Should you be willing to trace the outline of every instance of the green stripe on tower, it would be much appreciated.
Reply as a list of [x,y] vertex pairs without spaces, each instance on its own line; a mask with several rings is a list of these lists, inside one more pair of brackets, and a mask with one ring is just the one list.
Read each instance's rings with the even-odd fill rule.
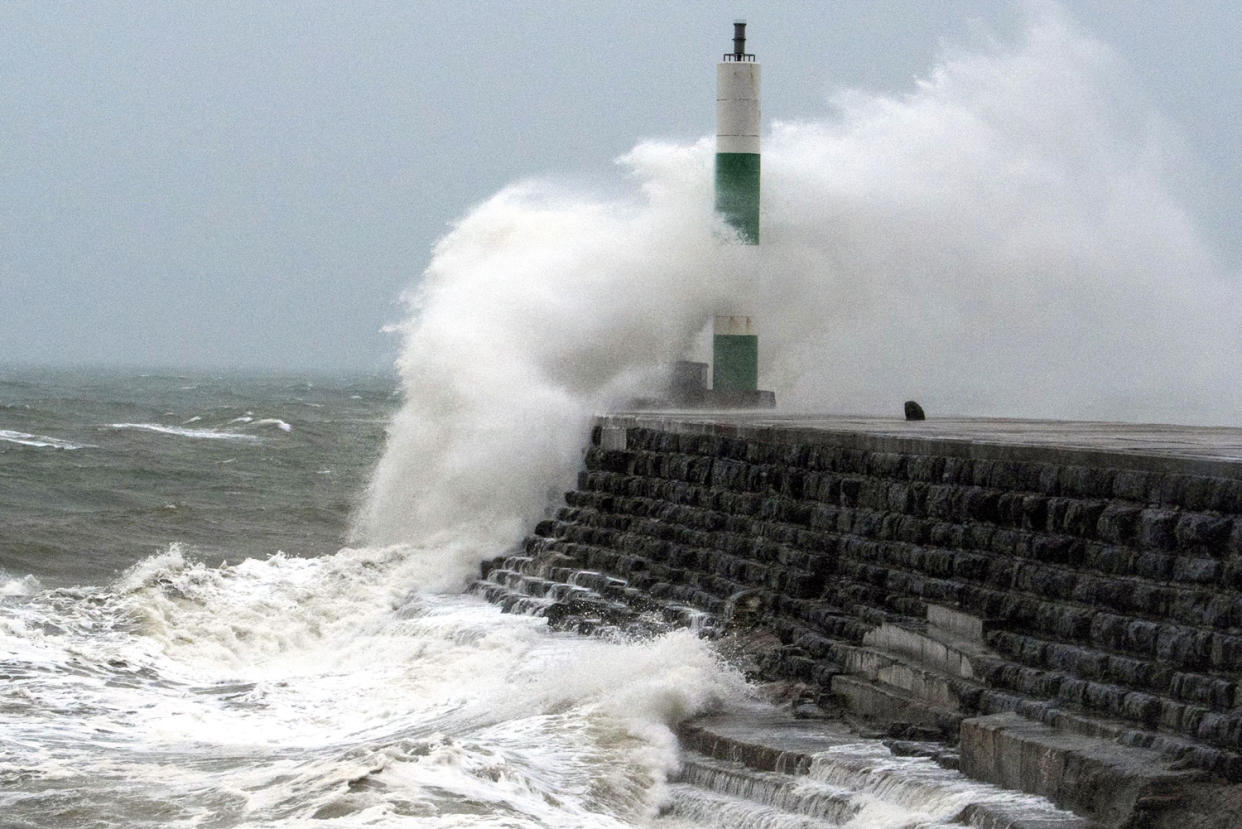
[[752,391],[758,388],[758,337],[754,335],[722,335],[718,334],[713,337],[713,389],[732,391]]
[[717,153],[715,165],[715,209],[736,230],[742,243],[755,245],[759,244],[760,174],[760,155],[756,153]]

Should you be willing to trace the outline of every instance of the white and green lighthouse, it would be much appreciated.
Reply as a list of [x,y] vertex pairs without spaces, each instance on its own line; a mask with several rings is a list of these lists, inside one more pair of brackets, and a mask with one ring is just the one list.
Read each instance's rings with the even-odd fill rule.
[[[724,54],[717,68],[717,150],[715,160],[715,209],[735,234],[740,244],[758,245],[760,237],[760,66],[753,55],[745,51],[745,21],[734,22],[733,52]],[[755,392],[758,387],[758,338],[753,319],[746,313],[733,309],[731,313],[715,316],[713,328],[712,389],[717,392]]]
[[760,235],[760,66],[753,55],[745,52],[745,21],[734,22],[733,52],[724,54],[717,68],[717,149],[715,161],[715,209],[734,230],[742,244],[758,245]]

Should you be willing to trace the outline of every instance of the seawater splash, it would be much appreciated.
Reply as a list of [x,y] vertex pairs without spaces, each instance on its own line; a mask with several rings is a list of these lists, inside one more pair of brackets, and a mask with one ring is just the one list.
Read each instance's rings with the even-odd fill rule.
[[9,597],[29,596],[35,593],[41,585],[36,577],[29,574],[17,577],[0,568],[0,598]]
[[436,246],[431,263],[411,295],[399,367],[406,395],[357,523],[357,537],[376,544],[454,538],[459,550],[440,555],[446,573],[465,580],[477,560],[511,544],[570,479],[590,413],[651,383],[674,358],[705,358],[704,321],[738,295],[762,322],[761,375],[786,410],[897,414],[904,399],[916,396],[932,414],[1232,423],[1242,394],[1232,375],[1237,358],[1238,275],[1222,271],[1168,186],[1174,162],[1158,119],[1127,86],[1124,69],[1109,49],[1072,26],[1055,6],[1040,6],[1017,44],[951,52],[907,95],[839,92],[823,119],[774,123],[764,149],[764,244],[749,250],[713,242],[710,139],[688,146],[644,142],[619,160],[636,189],[630,198],[610,201],[531,180],[509,187],[467,214]]
[[227,825],[286,827],[312,820],[328,826],[633,826],[654,817],[678,758],[671,725],[719,700],[747,693],[740,677],[721,665],[704,642],[684,630],[650,642],[630,643],[548,636],[542,620],[504,614],[469,597],[402,592],[394,585],[421,581],[421,562],[394,549],[351,550],[307,560],[280,556],[208,568],[175,546],[136,565],[107,587],[33,591],[24,601],[0,605],[0,669],[8,676],[1,719],[7,742],[0,752],[0,776],[21,785],[0,791],[0,805],[19,814],[86,814],[108,826]]

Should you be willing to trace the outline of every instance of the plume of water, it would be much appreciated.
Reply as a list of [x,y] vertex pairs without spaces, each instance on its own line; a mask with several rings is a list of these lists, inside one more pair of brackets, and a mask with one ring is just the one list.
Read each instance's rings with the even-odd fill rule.
[[435,247],[431,263],[411,294],[399,367],[406,395],[357,523],[361,540],[455,548],[444,554],[446,570],[465,578],[475,561],[511,545],[572,477],[591,414],[654,382],[672,359],[704,359],[705,320],[726,307],[744,307],[760,320],[762,383],[786,410],[896,414],[903,400],[915,396],[934,414],[1229,423],[1242,400],[1230,368],[1238,363],[1236,277],[1220,267],[1167,185],[1176,168],[1166,128],[1127,85],[1125,70],[1110,50],[1047,7],[1035,13],[1018,43],[948,53],[913,90],[899,96],[840,91],[818,120],[774,123],[764,145],[764,244],[758,248],[725,245],[711,213],[711,139],[684,146],[644,141],[618,161],[634,184],[631,197],[611,201],[533,180],[513,185],[467,213]]

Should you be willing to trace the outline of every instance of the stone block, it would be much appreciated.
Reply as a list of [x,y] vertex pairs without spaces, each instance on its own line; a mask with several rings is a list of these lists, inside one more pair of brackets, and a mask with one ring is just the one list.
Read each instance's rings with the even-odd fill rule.
[[1025,495],[1022,499],[1022,514],[1021,527],[1030,530],[1043,530],[1047,525],[1049,505],[1049,498],[1042,495]]
[[999,519],[998,505],[999,501],[999,494],[995,491],[978,487],[970,487],[961,491],[961,517],[975,521],[993,523]]
[[1220,581],[1223,570],[1222,564],[1218,559],[1210,558],[1193,558],[1181,556],[1174,557],[1172,569],[1172,579],[1179,582],[1197,584],[1214,584]]
[[970,549],[985,550],[990,548],[996,528],[990,524],[976,523],[972,522],[966,524],[964,546]]
[[1097,518],[1095,532],[1100,539],[1114,544],[1129,544],[1135,541],[1137,528],[1142,509],[1138,506],[1120,503],[1111,503],[1106,505]]
[[927,513],[929,517],[941,519],[950,519],[956,517],[955,495],[958,491],[955,487],[946,485],[934,485],[928,487],[926,501]]
[[1109,575],[1130,575],[1133,571],[1132,563],[1135,553],[1127,548],[1113,545],[1088,542],[1085,546],[1082,563],[1084,567],[1096,570]]
[[1081,500],[1074,500],[1069,503],[1063,516],[1061,530],[1069,534],[1081,536],[1094,535],[1096,530],[1097,522],[1107,507],[1103,501]]
[[958,548],[962,546],[965,538],[965,531],[962,526],[941,521],[932,523],[929,535],[930,541],[937,546],[951,548]]
[[1053,464],[1040,464],[1038,478],[1035,488],[1038,492],[1048,495],[1056,495],[1060,493],[1059,472],[1059,467]]
[[912,455],[907,457],[906,470],[906,476],[910,481],[933,482],[939,482],[943,474],[944,458],[932,455]]
[[1065,536],[1040,535],[1032,538],[1030,554],[1034,559],[1049,563],[1068,563],[1076,560],[1081,557],[1081,552],[1084,548],[1081,540]]
[[1112,495],[1116,498],[1141,503],[1149,503],[1149,494],[1152,490],[1154,476],[1150,473],[1137,470],[1117,470],[1113,479]]
[[1058,476],[1059,490],[1060,494],[1076,498],[1111,497],[1116,471],[1111,469],[1085,466],[1066,466],[1061,468]]
[[1122,746],[1112,741],[1061,733],[1047,726],[1008,712],[963,720],[960,730],[960,768],[971,777],[1046,797],[1061,806],[1110,826],[1129,825],[1154,793],[1166,793],[1201,779],[1198,773],[1172,770],[1168,762],[1151,752]]
[[1172,478],[1173,488],[1173,495],[1171,502],[1184,509],[1196,511],[1201,510],[1213,509],[1215,479],[1194,475],[1179,475]]
[[997,522],[1006,526],[1021,527],[1024,510],[1023,509],[1024,501],[1027,495],[1019,491],[1002,489],[998,491],[997,506]]
[[1147,508],[1141,511],[1139,518],[1137,530],[1137,539],[1139,544],[1148,549],[1159,550],[1172,550],[1177,545],[1174,530],[1179,515],[1174,511],[1166,509]]
[[833,697],[848,710],[862,717],[887,723],[900,722],[935,729],[943,734],[955,732],[962,718],[961,714],[923,701],[898,688],[848,675],[837,675],[832,678],[830,687]]
[[839,482],[839,501],[842,506],[856,507],[859,506],[859,497],[862,490],[863,483],[863,479],[856,477],[842,477]]
[[1224,546],[1233,528],[1233,521],[1228,517],[1203,513],[1183,513],[1177,520],[1174,531],[1177,547],[1182,550],[1203,550],[1219,555],[1225,552]]
[[987,619],[952,608],[939,605],[928,605],[927,610],[927,618],[929,623],[936,627],[967,640],[983,643],[985,634],[996,626],[996,620]]
[[1019,533],[1017,530],[1005,528],[996,528],[991,534],[985,549],[1002,556],[1010,556],[1015,554],[1017,549]]
[[1212,633],[1208,638],[1209,657],[1212,667],[1218,670],[1229,671],[1236,674],[1242,664],[1242,638],[1235,635],[1222,633]]
[[1133,561],[1134,575],[1144,578],[1160,580],[1166,580],[1171,579],[1174,565],[1174,557],[1160,552],[1145,551],[1136,555]]

